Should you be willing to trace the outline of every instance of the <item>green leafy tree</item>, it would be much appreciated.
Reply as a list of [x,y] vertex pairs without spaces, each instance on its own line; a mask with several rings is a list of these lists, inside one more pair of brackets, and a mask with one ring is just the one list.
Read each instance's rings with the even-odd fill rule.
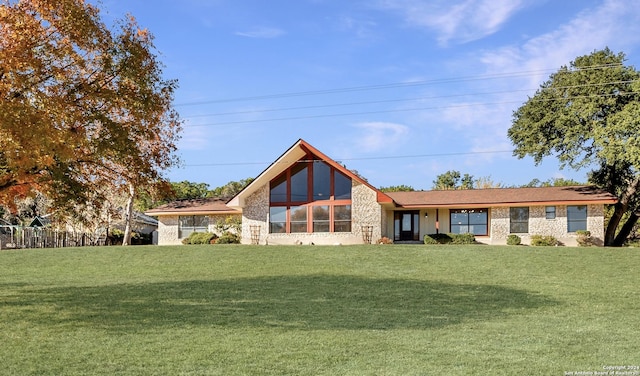
[[233,197],[237,194],[254,180],[254,178],[248,178],[237,181],[231,181],[224,185],[211,190],[208,194],[209,197],[229,198]]
[[462,175],[459,171],[454,170],[450,170],[442,174],[438,175],[435,181],[433,181],[433,189],[442,190],[469,189],[473,189],[474,185],[474,179],[472,175],[466,174]]
[[412,186],[404,185],[396,185],[398,186],[381,187],[379,190],[383,192],[408,192],[415,191],[415,190]]
[[[576,170],[588,167],[593,169],[589,180],[618,197],[618,201],[606,229],[604,243],[609,246],[621,246],[627,237],[615,236],[625,213],[636,213],[638,209],[638,198],[640,186],[640,74],[631,66],[625,65],[625,55],[606,48],[577,58],[567,66],[563,66],[546,81],[513,115],[513,123],[507,134],[515,146],[514,155],[520,158],[531,156],[538,165],[545,157],[555,156],[563,168],[567,166]],[[629,216],[623,228],[632,227],[639,218],[635,215]]]
[[535,177],[528,183],[521,187],[551,187],[570,186],[574,186],[585,185],[585,183],[576,181],[572,179],[556,178],[549,179],[545,181],[541,181]]

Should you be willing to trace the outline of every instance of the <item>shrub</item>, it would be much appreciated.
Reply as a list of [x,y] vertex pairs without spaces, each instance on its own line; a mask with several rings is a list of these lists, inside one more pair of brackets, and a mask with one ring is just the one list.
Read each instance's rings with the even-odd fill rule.
[[577,237],[577,241],[578,245],[586,247],[595,245],[594,240],[591,236],[591,235],[590,231],[586,230],[578,230],[580,231],[576,231]]
[[387,237],[382,237],[382,238],[378,240],[376,244],[393,244],[393,241]]
[[182,243],[185,244],[210,244],[210,241],[214,238],[215,234],[208,232],[194,232],[190,234],[188,238],[183,239]]
[[428,234],[424,236],[424,243],[427,244],[448,244],[452,242],[452,237],[448,234],[443,234],[437,233],[439,234]]
[[217,240],[216,244],[240,244],[240,236],[237,234],[227,231],[222,234]]
[[507,245],[512,245],[512,246],[516,245],[520,245],[522,242],[521,237],[517,235],[514,234],[510,234],[507,238]]
[[531,245],[534,246],[556,246],[560,245],[559,241],[554,237],[552,236],[536,235],[532,235],[531,238]]
[[461,245],[462,244],[474,244],[475,242],[475,238],[474,234],[469,233],[466,233],[462,234],[449,234],[449,235],[452,239],[451,244]]

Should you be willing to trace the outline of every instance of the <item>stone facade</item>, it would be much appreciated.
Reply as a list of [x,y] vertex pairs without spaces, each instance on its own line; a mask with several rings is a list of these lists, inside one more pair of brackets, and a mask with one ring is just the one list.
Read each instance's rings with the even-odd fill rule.
[[[377,193],[368,186],[352,180],[352,214],[351,232],[339,233],[313,233],[269,234],[269,185],[265,184],[246,199],[242,217],[242,244],[251,244],[253,240],[257,240],[258,244],[324,244],[328,245],[339,244],[363,244],[363,226],[372,226],[373,231],[371,238],[373,243],[381,237],[381,226],[383,219],[381,207],[377,202]],[[259,237],[256,237],[256,231],[259,231]],[[252,239],[252,230],[254,234],[254,239]]]
[[[177,245],[182,244],[183,238],[180,238],[179,233],[179,216],[177,215],[158,216],[158,245]],[[219,221],[225,221],[228,217],[234,215],[225,214],[219,215],[212,214],[208,215],[209,219],[208,232],[214,233],[218,235],[221,235],[216,228],[216,223]]]
[[170,216],[158,216],[158,245],[175,245],[182,244],[179,235],[179,215],[172,215]]
[[[555,207],[557,216],[553,219],[546,219],[546,206],[533,206],[529,207],[529,228],[527,233],[521,233],[515,234],[521,237],[523,244],[530,244],[531,239],[531,235],[546,235],[553,236],[565,245],[569,246],[573,246],[577,245],[576,234],[567,232],[568,225],[567,216],[567,205],[559,205]],[[507,237],[510,233],[510,207],[495,207],[490,209],[490,236],[485,238],[479,237],[478,241],[493,244],[506,244]],[[592,204],[587,206],[587,229],[597,244],[602,244],[604,237],[604,205],[600,205]]]

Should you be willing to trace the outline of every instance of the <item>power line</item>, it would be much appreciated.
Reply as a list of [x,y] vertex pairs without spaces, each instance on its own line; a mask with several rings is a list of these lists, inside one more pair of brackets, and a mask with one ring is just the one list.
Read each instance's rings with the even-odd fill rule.
[[[503,73],[484,75],[456,77],[450,78],[427,80],[382,84],[319,90],[295,92],[231,98],[180,103],[174,105],[175,107],[203,105],[208,104],[250,101],[291,97],[306,96],[329,94],[362,91],[378,90],[394,88],[433,85],[460,82],[487,80],[519,77],[556,71],[556,69],[543,69],[539,70]],[[619,67],[623,65],[617,63],[582,67],[577,70],[584,70],[603,69],[613,67]]]
[[[471,155],[493,154],[506,153],[512,153],[512,150],[497,150],[495,151],[462,152],[430,154],[409,155],[391,156],[370,157],[338,158],[334,159],[334,161],[348,161],[371,160],[411,159],[420,158],[443,157]],[[272,162],[226,162],[224,163],[218,163],[196,164],[183,165],[183,167],[203,167],[226,166],[255,165],[264,165],[274,163]],[[297,160],[295,161],[280,161],[275,163],[290,164],[288,163],[300,162]],[[312,160],[315,161],[329,162],[325,160]],[[303,160],[302,162],[311,162]]]
[[[513,101],[491,102],[470,103],[455,105],[412,108],[385,110],[357,112],[331,114],[306,115],[287,117],[262,119],[244,120],[222,122],[203,124],[188,124],[189,127],[195,127],[216,126],[229,125],[244,124],[294,120],[311,119],[334,117],[378,114],[433,110],[472,107],[477,106],[500,105],[506,104],[521,103],[521,100]],[[604,97],[638,94],[637,92],[618,92],[620,93],[581,96],[546,99],[534,100],[534,102],[550,102],[562,100],[572,100],[585,98]]]
[[[343,103],[318,105],[291,107],[268,109],[250,110],[217,113],[198,115],[193,115],[182,118],[187,119],[203,117],[238,115],[244,115],[257,113],[276,112],[309,109],[315,109],[335,107],[341,107],[362,105],[371,104],[407,102],[423,100],[438,99],[454,98],[485,95],[506,94],[524,92],[529,92],[536,89],[520,89],[516,90],[507,90],[499,91],[462,94],[442,95],[425,97],[381,100]],[[559,87],[555,87],[554,90],[559,90],[599,86],[640,82],[640,80],[627,80],[625,81],[617,81],[604,83],[586,84]]]

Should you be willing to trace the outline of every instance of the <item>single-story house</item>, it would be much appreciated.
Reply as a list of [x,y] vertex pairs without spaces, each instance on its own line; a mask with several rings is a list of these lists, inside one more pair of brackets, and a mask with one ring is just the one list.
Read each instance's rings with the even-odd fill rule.
[[158,238],[157,240],[159,245],[171,245],[182,244],[182,240],[188,237],[193,232],[208,232],[215,233],[219,232],[217,224],[221,221],[226,221],[228,217],[235,218],[240,218],[242,213],[238,210],[231,208],[226,205],[226,200],[222,200],[217,198],[202,198],[198,199],[178,200],[144,212],[148,215],[158,217]]
[[425,234],[446,233],[473,233],[479,242],[490,244],[505,244],[509,234],[518,234],[526,244],[532,235],[552,235],[566,245],[576,245],[576,231],[588,230],[596,241],[603,241],[605,205],[616,203],[616,197],[590,186],[486,189],[402,192],[381,192],[361,177],[330,158],[301,138],[237,195],[227,202],[216,200],[191,201],[174,203],[146,212],[159,218],[159,244],[178,244],[190,231],[211,230],[214,219],[229,216],[242,216],[242,242],[258,244],[351,244],[374,243],[385,236],[395,242],[421,242]]

